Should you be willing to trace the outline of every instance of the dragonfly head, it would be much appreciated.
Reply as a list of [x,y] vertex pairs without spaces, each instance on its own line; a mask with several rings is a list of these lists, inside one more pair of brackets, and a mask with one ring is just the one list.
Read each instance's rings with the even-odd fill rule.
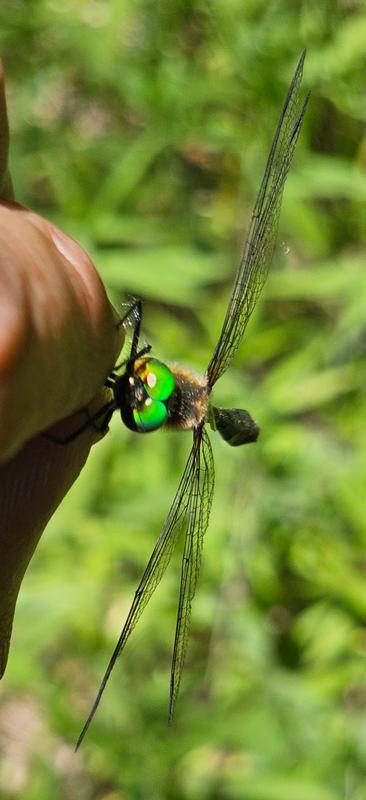
[[173,393],[175,385],[174,377],[171,371],[163,362],[151,357],[140,357],[128,362],[124,375],[117,379],[114,389],[115,399],[117,406],[120,410],[122,420],[127,427],[133,431],[145,433],[153,431],[161,427],[166,422],[168,417],[167,402]]

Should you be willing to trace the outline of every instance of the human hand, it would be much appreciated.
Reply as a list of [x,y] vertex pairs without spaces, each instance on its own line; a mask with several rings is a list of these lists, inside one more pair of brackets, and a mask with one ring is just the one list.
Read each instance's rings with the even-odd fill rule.
[[3,75],[0,71],[0,193],[4,201],[0,203],[0,669],[0,678],[6,667],[15,604],[24,573],[47,522],[78,475],[87,458],[91,445],[101,437],[92,427],[64,448],[40,434],[52,426],[52,432],[62,437],[76,429],[86,418],[76,410],[87,407],[92,414],[106,401],[102,388],[107,374],[113,367],[122,343],[115,313],[107,298],[103,285],[92,263],[83,249],[54,225],[11,201],[11,185],[7,170],[8,134]]

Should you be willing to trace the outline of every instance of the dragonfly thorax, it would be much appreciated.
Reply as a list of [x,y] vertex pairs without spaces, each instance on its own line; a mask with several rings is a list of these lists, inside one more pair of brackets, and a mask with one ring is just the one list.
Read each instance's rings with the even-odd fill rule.
[[170,365],[175,381],[175,389],[167,403],[168,413],[167,425],[171,427],[183,430],[194,430],[205,420],[208,407],[208,401],[209,391],[206,377],[199,375],[184,367],[175,365]]

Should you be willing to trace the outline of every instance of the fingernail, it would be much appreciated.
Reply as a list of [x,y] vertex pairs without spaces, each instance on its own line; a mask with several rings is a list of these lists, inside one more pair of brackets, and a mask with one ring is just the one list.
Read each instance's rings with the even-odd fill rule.
[[84,250],[72,239],[53,226],[50,226],[50,231],[51,237],[56,247],[66,260],[70,262],[75,268],[79,268],[81,258],[85,258],[89,260]]

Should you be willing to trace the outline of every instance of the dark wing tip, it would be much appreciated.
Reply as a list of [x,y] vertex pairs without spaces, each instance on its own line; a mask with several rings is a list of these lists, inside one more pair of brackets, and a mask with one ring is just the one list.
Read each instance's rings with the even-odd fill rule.
[[74,751],[75,752],[77,752],[82,743],[85,736],[90,726],[92,720],[94,716],[98,703],[94,704],[92,709],[80,733],[75,746]]

